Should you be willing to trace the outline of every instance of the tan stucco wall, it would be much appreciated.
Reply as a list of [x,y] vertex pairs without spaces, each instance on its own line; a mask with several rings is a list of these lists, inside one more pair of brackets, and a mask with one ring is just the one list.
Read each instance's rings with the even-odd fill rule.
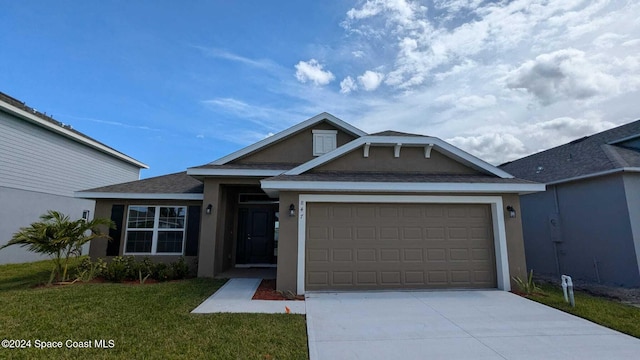
[[[296,292],[297,271],[298,231],[299,202],[298,201],[298,193],[282,192],[280,194],[280,223],[278,247],[277,272],[277,279],[276,283],[278,291],[279,290]],[[290,204],[294,204],[296,211],[296,216],[292,217],[288,216]]]
[[371,171],[380,172],[413,172],[436,174],[478,174],[479,172],[462,164],[459,162],[447,157],[436,150],[432,150],[430,154],[430,158],[425,158],[424,151],[424,146],[420,147],[415,147],[405,146],[401,148],[399,158],[394,158],[394,146],[374,146],[372,145],[369,150],[369,156],[365,158],[363,147],[359,147],[339,158],[316,168],[311,172],[326,171],[342,171],[365,172]]
[[[503,210],[507,240],[507,247],[509,259],[509,269],[511,280],[511,285],[512,289],[517,289],[516,283],[512,279],[515,275],[524,280],[527,275],[527,270],[525,254],[524,241],[522,229],[522,212],[520,206],[519,196],[516,194],[507,194],[502,196],[504,209]],[[516,211],[516,217],[511,219],[505,209],[509,205],[513,206]]]
[[[295,217],[281,217],[280,228],[280,237],[278,247],[277,289],[283,291],[297,291],[297,263],[298,241],[298,211]],[[516,218],[510,218],[505,209],[502,209],[505,222],[510,277],[517,276],[526,276],[526,265],[522,232],[521,214],[518,194],[482,194],[482,196],[503,196],[503,206],[512,205],[516,210],[517,214]],[[280,214],[287,214],[289,206],[292,202],[299,210],[299,192],[280,192]],[[479,194],[470,194],[454,193],[444,194],[440,193],[436,194],[423,193],[419,194],[401,194],[408,195],[471,196]],[[378,193],[375,195],[392,195],[387,193]],[[515,283],[511,280],[511,287],[515,288]],[[367,194],[357,193],[361,195]],[[347,193],[343,194],[352,195]]]
[[[127,207],[130,205],[162,205],[185,206],[198,206],[202,204],[200,201],[176,200],[141,200],[119,199],[97,199],[96,202],[94,218],[111,218],[111,210],[113,205],[125,205],[125,209],[122,222],[123,226],[119,229],[121,236],[119,254],[122,255],[124,250],[126,236],[125,232],[126,228]],[[93,259],[101,258],[107,260],[111,258],[106,255],[108,240],[104,238],[99,238],[91,241],[89,252],[89,256]],[[173,255],[145,255],[137,257],[149,257],[152,261],[168,263],[176,261],[181,256]],[[184,256],[185,259],[192,269],[197,261],[197,256]]]
[[338,130],[336,141],[338,147],[352,141],[355,137],[341,130],[326,122],[321,122],[312,127],[304,129],[290,136],[285,139],[257,152],[232,162],[240,164],[271,163],[289,163],[300,164],[308,161],[314,158],[313,153],[313,137],[312,130]]

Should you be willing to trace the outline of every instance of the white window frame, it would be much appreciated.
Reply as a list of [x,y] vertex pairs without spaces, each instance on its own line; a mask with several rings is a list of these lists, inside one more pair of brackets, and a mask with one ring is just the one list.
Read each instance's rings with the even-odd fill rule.
[[[337,130],[312,130],[313,136],[313,156],[318,156],[323,155],[337,148]],[[331,139],[333,147],[330,149],[326,149],[324,146],[325,139]],[[316,151],[318,142],[321,142],[323,145],[323,152]]]
[[[145,205],[142,204],[138,205],[129,205],[127,208],[126,224],[124,236],[124,240],[123,255],[158,255],[162,256],[167,255],[184,255],[185,249],[188,214],[188,206],[180,205]],[[185,218],[184,226],[182,229],[168,228],[159,229],[160,211],[160,207],[165,207],[184,208]],[[154,222],[154,228],[129,228],[129,223],[130,209],[133,207],[155,207]],[[144,252],[127,252],[128,232],[130,231],[152,231],[152,243],[151,252],[148,253]],[[175,232],[182,231],[182,248],[180,253],[157,252],[158,234],[161,231]]]

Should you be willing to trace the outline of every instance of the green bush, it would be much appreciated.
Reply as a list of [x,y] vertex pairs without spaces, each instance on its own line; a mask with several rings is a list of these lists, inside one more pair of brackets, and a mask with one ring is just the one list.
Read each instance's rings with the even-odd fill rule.
[[150,258],[146,257],[138,262],[134,256],[118,256],[113,258],[107,263],[100,259],[93,263],[89,258],[83,260],[78,269],[78,273],[77,278],[82,281],[89,281],[96,277],[101,277],[108,281],[114,282],[131,281],[139,281],[143,284],[149,277],[158,281],[180,280],[189,277],[190,273],[190,269],[184,258],[180,257],[177,261],[168,264],[164,263],[154,263]]
[[86,257],[82,261],[76,268],[77,276],[76,274],[76,279],[85,282],[91,281],[95,278],[103,277],[105,272],[107,268],[107,264],[102,259],[92,262],[90,258]]
[[135,264],[135,259],[131,256],[126,257],[118,256],[112,259],[107,265],[106,270],[103,276],[106,280],[116,282],[121,282],[127,280],[132,280],[138,278],[137,267]]
[[184,258],[185,257],[180,257],[178,261],[174,262],[173,261],[170,265],[173,271],[173,275],[174,279],[183,279],[187,277],[188,277],[190,271],[189,267]]

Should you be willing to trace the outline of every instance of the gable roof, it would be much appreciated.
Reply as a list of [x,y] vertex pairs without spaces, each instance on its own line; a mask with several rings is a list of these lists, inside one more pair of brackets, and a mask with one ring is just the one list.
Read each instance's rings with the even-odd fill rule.
[[424,135],[402,132],[391,130],[387,130],[381,132],[369,134],[372,136],[408,136],[423,137],[427,137]]
[[94,139],[74,129],[70,126],[57,121],[51,117],[28,106],[23,102],[16,99],[4,93],[0,92],[0,111],[4,111],[24,120],[77,142],[109,155],[120,160],[131,164],[140,168],[149,169],[148,165],[141,162]]
[[190,176],[185,171],[176,173],[123,183],[91,189],[75,192],[75,197],[96,199],[100,198],[141,199],[167,199],[200,200],[203,198],[203,191],[204,187],[202,182]]
[[556,147],[510,162],[500,165],[500,168],[520,178],[549,184],[570,181],[588,177],[597,176],[622,171],[630,171],[635,172],[640,171],[640,150],[626,147],[621,141],[631,140],[640,136],[640,119],[630,123],[589,136],[584,137]]
[[299,175],[328,162],[367,144],[372,145],[406,146],[404,145],[432,147],[436,149],[443,154],[449,157],[481,172],[503,178],[513,178],[512,175],[436,137],[422,136],[397,136],[393,135],[385,136],[379,136],[372,135],[360,137],[330,152],[307,162],[284,173],[286,175]]
[[326,121],[343,130],[357,137],[365,136],[367,133],[349,124],[326,112],[324,112],[280,132],[228,155],[218,159],[208,164],[209,165],[223,165],[268,146],[279,141],[304,129],[312,126],[323,121]]

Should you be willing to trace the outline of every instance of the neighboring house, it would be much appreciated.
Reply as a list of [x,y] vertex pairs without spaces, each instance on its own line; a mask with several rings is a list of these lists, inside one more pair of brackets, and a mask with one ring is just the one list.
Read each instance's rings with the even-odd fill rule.
[[96,215],[112,218],[120,227],[111,233],[113,241],[93,241],[90,251],[92,257],[123,255],[151,256],[158,260],[171,261],[182,255],[197,264],[198,276],[212,277],[235,267],[277,267],[277,288],[303,294],[306,290],[387,289],[410,288],[491,288],[510,289],[510,275],[523,276],[526,269],[520,219],[510,217],[507,206],[519,210],[519,193],[544,190],[543,185],[519,179],[437,138],[389,131],[370,135],[327,113],[322,113],[286,130],[203,166],[190,168],[185,172],[78,192],[76,196],[97,200]]
[[559,277],[563,273],[580,280],[627,287],[640,287],[640,120],[631,123],[596,134],[578,139],[566,144],[501,165],[502,169],[521,178],[546,184],[547,191],[521,196],[523,227],[528,267],[536,273]]
[[[39,216],[50,210],[58,210],[75,219],[84,216],[93,219],[94,201],[74,197],[74,192],[83,189],[139,179],[139,173],[146,165],[99,142],[8,96],[0,92],[0,205],[0,246],[6,244],[20,228],[39,220]],[[0,263],[16,263],[46,259],[19,246],[11,246],[0,251]]]

